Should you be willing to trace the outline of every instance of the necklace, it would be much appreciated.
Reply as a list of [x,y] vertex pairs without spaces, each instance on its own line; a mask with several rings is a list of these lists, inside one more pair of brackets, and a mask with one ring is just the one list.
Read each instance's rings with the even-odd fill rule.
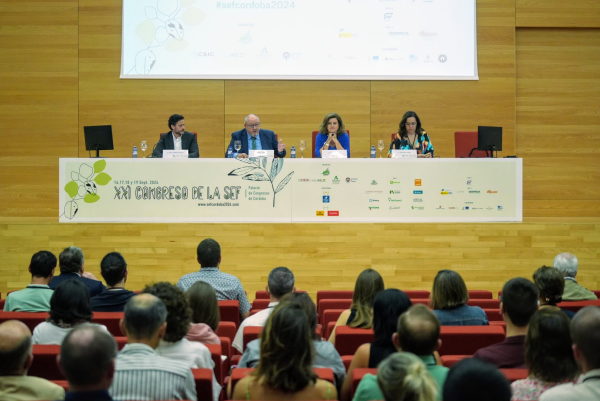
[[415,135],[414,135],[412,143],[411,142],[409,137],[407,134],[407,141],[409,145],[410,148],[413,149],[414,149],[414,147],[416,140],[416,132]]

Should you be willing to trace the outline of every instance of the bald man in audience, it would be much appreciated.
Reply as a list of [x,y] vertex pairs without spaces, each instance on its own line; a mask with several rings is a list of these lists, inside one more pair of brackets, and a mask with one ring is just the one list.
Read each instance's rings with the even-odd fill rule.
[[77,327],[67,334],[61,345],[61,350],[57,360],[59,368],[67,378],[69,385],[65,401],[113,401],[108,392],[113,380],[115,368],[115,360],[117,353],[117,344],[112,335],[96,326],[84,324]]
[[168,400],[181,399],[195,401],[197,397],[194,377],[190,369],[178,361],[158,355],[155,350],[165,335],[167,324],[167,309],[162,300],[153,295],[144,293],[133,297],[126,304],[123,318],[120,323],[121,331],[126,334],[129,343],[117,354],[115,376],[109,392],[114,399],[123,400]]
[[0,324],[0,400],[5,401],[38,400],[50,400],[63,399],[65,394],[63,388],[44,379],[36,377],[31,377],[26,375],[33,361],[31,336],[29,328],[20,321],[10,320]]
[[583,376],[577,384],[569,383],[557,386],[548,390],[541,395],[540,401],[560,401],[565,400],[588,401],[596,401],[600,400],[600,307],[593,306],[589,306],[580,310],[571,321],[571,331],[573,343],[573,352],[577,363],[581,369]]

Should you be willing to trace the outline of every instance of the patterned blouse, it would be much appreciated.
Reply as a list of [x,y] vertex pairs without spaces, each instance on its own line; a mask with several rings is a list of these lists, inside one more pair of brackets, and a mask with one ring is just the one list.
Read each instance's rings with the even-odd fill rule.
[[526,379],[518,380],[512,383],[511,382],[512,401],[537,401],[543,392],[555,386],[564,383],[562,382],[546,382],[533,378],[528,378]]
[[424,131],[420,134],[415,136],[414,143],[409,141],[408,137],[401,138],[399,134],[396,134],[396,138],[391,144],[389,153],[391,153],[392,149],[410,150],[413,149],[417,150],[417,154],[425,154],[430,153],[432,158],[434,155],[434,150],[432,145],[428,134]]

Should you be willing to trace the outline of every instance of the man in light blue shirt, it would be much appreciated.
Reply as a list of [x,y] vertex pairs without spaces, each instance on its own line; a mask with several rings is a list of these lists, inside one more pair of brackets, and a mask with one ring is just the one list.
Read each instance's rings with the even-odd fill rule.
[[33,255],[29,267],[29,271],[32,276],[31,283],[25,289],[8,294],[4,307],[4,311],[29,312],[49,312],[50,308],[50,300],[53,294],[53,290],[49,288],[49,283],[53,277],[57,261],[55,255],[48,251],[40,251]]

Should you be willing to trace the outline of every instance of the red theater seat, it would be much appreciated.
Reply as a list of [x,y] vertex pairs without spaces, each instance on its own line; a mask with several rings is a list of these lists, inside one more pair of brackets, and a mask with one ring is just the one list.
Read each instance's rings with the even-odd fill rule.
[[352,301],[352,299],[323,299],[317,303],[317,311],[320,315],[324,310],[337,309],[342,309],[344,310],[349,309]]
[[417,299],[421,299],[425,298],[425,299],[429,298],[430,294],[430,291],[424,290],[406,290],[404,291],[410,299],[416,298]]
[[27,374],[30,376],[40,377],[49,380],[64,380],[67,378],[59,371],[57,364],[57,356],[60,352],[60,345],[46,345],[34,344],[32,348],[33,358],[33,362]]
[[271,301],[269,300],[271,299],[258,299],[258,298],[254,300],[252,304],[252,311],[259,310],[267,309],[268,306]]
[[497,299],[469,299],[469,300],[466,305],[473,306],[478,306],[484,309],[499,309],[500,307],[500,301]]
[[429,307],[430,305],[430,299],[428,298],[411,298],[412,305],[421,304],[425,305]]
[[501,342],[505,339],[505,333],[501,326],[441,326],[440,338],[443,344],[439,350],[439,355],[473,355],[479,349]]
[[220,321],[216,332],[217,336],[221,337],[225,337],[229,338],[231,343],[232,343],[235,337],[237,330],[235,323],[231,322],[228,322]]
[[478,147],[478,131],[458,131],[454,133],[455,147],[455,158],[468,158],[469,156],[473,158],[480,158],[487,157],[487,152],[475,149]]
[[348,355],[354,355],[360,345],[374,341],[374,333],[372,329],[365,329],[353,328],[346,326],[338,326],[336,329],[336,336],[335,347],[341,356]]
[[470,299],[493,299],[493,295],[491,291],[483,290],[468,290],[468,294]]
[[600,300],[593,300],[591,301],[567,301],[557,304],[558,307],[577,313],[579,310],[587,306],[600,306]]
[[216,379],[219,384],[223,385],[223,373],[222,364],[223,364],[221,356],[222,356],[222,349],[221,345],[217,344],[206,344],[207,348],[211,351],[211,358],[214,364],[214,371]]
[[247,326],[249,327],[244,327],[243,334],[243,349],[245,350],[248,343],[254,340],[259,338],[264,328],[265,327],[259,326]]
[[503,319],[502,321],[490,321],[490,326],[494,326],[501,327],[506,334],[506,323]]
[[124,317],[124,312],[94,312],[92,322],[98,324],[105,325],[110,333],[114,336],[122,336],[125,334],[121,332],[119,325],[120,320]]
[[488,321],[503,321],[503,318],[500,312],[500,309],[484,309],[484,313],[485,312],[488,319]]
[[321,300],[326,299],[352,299],[354,291],[350,290],[326,290],[322,291],[317,291],[317,297],[316,295],[317,306]]
[[219,306],[220,318],[221,321],[227,321],[235,323],[236,329],[239,327],[240,321],[239,302],[236,300],[222,300],[218,302]]
[[[336,323],[338,319],[341,314],[345,309],[329,309],[322,311],[320,315],[320,324],[327,329],[329,322],[334,322],[334,324]],[[330,333],[326,333],[327,335]]]
[[526,369],[500,369],[500,370],[511,383],[517,380],[527,379],[528,375],[528,370]]
[[8,312],[0,311],[0,323],[9,320],[18,320],[22,322],[33,332],[34,328],[40,323],[45,321],[49,316],[49,314],[45,312],[38,312],[34,313],[30,312]]
[[213,371],[210,369],[191,369],[193,374],[196,386],[197,396],[198,400],[213,400],[212,377]]
[[331,322],[331,320],[325,328],[325,338],[328,339],[331,335],[335,326],[335,323],[337,322]]
[[221,344],[221,349],[222,355],[226,357],[226,359],[222,361],[222,375],[223,381],[228,374],[230,369],[232,354],[232,348],[230,339],[225,337],[219,337]]

